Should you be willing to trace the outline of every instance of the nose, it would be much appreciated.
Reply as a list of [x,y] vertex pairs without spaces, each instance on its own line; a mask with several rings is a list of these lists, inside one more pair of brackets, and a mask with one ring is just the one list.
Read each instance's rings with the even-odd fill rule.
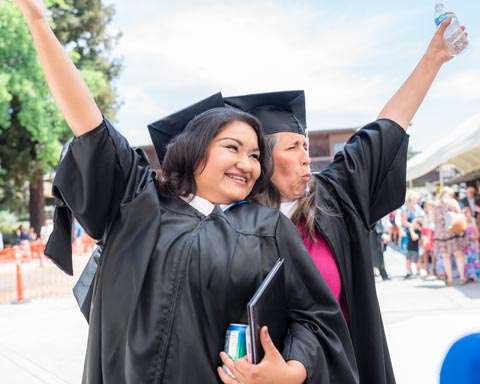
[[252,170],[252,165],[250,157],[247,155],[249,154],[245,154],[240,156],[236,164],[236,167],[240,170],[246,173],[250,173]]
[[302,149],[301,158],[300,160],[302,165],[306,166],[310,166],[311,162],[311,157],[310,159],[309,153],[307,149]]

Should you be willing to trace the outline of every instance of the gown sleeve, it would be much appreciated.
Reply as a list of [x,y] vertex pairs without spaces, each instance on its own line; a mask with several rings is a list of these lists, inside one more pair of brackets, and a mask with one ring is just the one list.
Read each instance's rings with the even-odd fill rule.
[[276,231],[276,238],[279,254],[285,261],[285,268],[286,290],[288,307],[289,328],[282,353],[285,360],[295,360],[301,362],[307,370],[307,378],[306,383],[316,383],[329,384],[338,383],[347,384],[358,383],[358,372],[352,344],[348,329],[340,308],[323,279],[316,268],[297,233],[296,227],[285,216],[281,215]]
[[324,170],[320,173],[320,177],[324,177],[335,186],[340,198],[351,203],[368,228],[384,216],[403,204],[406,191],[406,168],[408,144],[408,136],[403,128],[393,121],[386,119],[380,119],[367,125],[360,130],[348,141],[343,150],[336,155],[333,162]]
[[91,237],[98,240],[104,237],[121,204],[126,202],[133,197],[137,185],[147,164],[145,159],[130,147],[126,139],[112,126],[108,120],[104,119],[100,126],[85,134],[73,139],[65,155],[59,165],[53,183],[53,195],[55,199],[54,228],[47,244],[45,254],[51,258],[63,271],[69,274],[73,274],[71,258],[71,223],[73,216]]

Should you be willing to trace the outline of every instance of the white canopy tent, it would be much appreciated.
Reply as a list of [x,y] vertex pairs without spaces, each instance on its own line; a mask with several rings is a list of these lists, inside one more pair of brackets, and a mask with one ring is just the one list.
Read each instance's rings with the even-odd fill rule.
[[461,124],[455,129],[429,147],[423,152],[409,160],[407,164],[407,181],[411,181],[424,175],[441,165],[447,163],[452,164],[463,174],[475,171],[480,169],[480,114],[477,114]]

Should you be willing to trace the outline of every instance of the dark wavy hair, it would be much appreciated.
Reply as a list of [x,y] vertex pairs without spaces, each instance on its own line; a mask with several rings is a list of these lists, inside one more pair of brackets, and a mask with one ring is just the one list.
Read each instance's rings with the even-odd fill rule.
[[214,139],[226,125],[236,121],[243,122],[252,127],[256,133],[260,155],[259,161],[261,168],[261,173],[247,199],[252,199],[262,192],[267,188],[272,171],[271,160],[267,153],[260,122],[253,116],[245,112],[231,108],[214,108],[199,115],[189,122],[184,131],[169,144],[160,171],[157,175],[157,180],[160,191],[167,196],[174,197],[195,195],[197,190],[194,174],[199,167],[204,168],[206,164],[209,146]]

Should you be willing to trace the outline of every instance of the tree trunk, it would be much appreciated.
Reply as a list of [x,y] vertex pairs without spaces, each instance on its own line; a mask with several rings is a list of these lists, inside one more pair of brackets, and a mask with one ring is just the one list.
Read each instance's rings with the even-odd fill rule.
[[29,187],[30,194],[29,201],[30,224],[38,236],[40,236],[40,231],[45,222],[44,201],[43,178],[43,174],[41,170],[35,172],[32,176]]

